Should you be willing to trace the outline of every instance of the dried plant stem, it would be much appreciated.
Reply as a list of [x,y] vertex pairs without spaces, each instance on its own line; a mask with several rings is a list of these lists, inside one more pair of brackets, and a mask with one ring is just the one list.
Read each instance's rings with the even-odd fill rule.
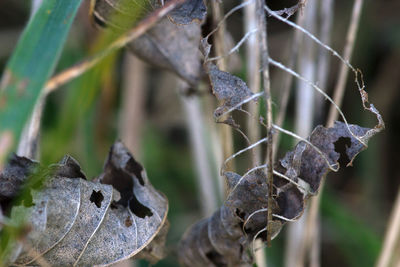
[[[352,53],[354,46],[357,31],[361,14],[361,9],[363,4],[363,0],[355,0],[352,13],[350,25],[346,38],[346,42],[343,54],[344,59],[349,62],[351,58]],[[346,65],[341,65],[339,74],[338,81],[334,89],[334,93],[333,98],[334,102],[340,107],[342,102],[349,69]],[[331,127],[338,116],[338,111],[331,105],[330,109],[327,122],[327,126]]]
[[[225,21],[221,20],[223,19],[222,2],[220,3],[217,1],[211,1],[212,16],[213,20],[214,27],[219,27],[215,34],[214,39],[214,43],[216,50],[216,57],[221,58],[216,62],[220,70],[225,71],[227,70],[226,60],[224,57],[226,49],[225,42],[225,34],[226,30]],[[222,142],[223,157],[226,158],[233,154],[234,150],[233,140],[232,135],[232,130],[230,126],[226,125],[221,125],[221,130],[220,134]],[[234,169],[234,165],[232,160],[229,167]]]
[[183,0],[171,0],[161,8],[157,10],[145,19],[140,22],[137,26],[121,36],[116,40],[109,45],[106,49],[83,61],[63,71],[52,78],[48,81],[43,91],[47,94],[53,91],[60,86],[81,75],[93,67],[99,62],[107,56],[114,52],[123,47],[130,42],[138,38],[142,35],[153,26],[161,19],[165,16],[178,5],[185,1]]
[[[325,183],[323,178],[320,185],[319,193],[316,197],[312,198],[309,210],[309,214],[307,218],[305,236],[303,243],[303,246],[308,249],[318,245],[318,240],[318,236],[313,235],[319,231],[315,229],[318,227],[319,208],[323,189]],[[355,0],[349,29],[347,34],[343,57],[345,60],[350,61],[352,52],[354,47],[355,39],[359,23],[363,1],[364,0]],[[349,69],[346,65],[341,65],[338,80],[335,86],[333,100],[340,108],[345,90],[346,79],[347,80]],[[332,127],[339,114],[337,109],[331,105],[327,122],[327,127]],[[311,248],[310,253],[313,253]]]
[[[246,71],[247,83],[250,89],[254,93],[259,92],[260,88],[260,76],[258,71],[260,68],[260,54],[258,34],[254,34],[249,37],[246,42]],[[248,33],[253,31],[257,29],[256,4],[257,3],[253,2],[244,8],[245,20],[245,32]],[[247,131],[250,141],[254,142],[260,139],[260,124],[255,120],[250,117],[247,117]],[[259,113],[257,104],[253,102],[249,102],[249,113],[257,117]],[[255,158],[255,162],[253,162],[253,166],[258,165],[261,161],[260,147],[256,147],[254,150]]]
[[[260,59],[259,34],[253,34],[246,40],[246,71],[247,83],[250,89],[254,93],[260,92],[260,75],[258,70],[260,69]],[[244,8],[245,32],[247,34],[258,30],[256,2],[253,2]],[[250,141],[254,142],[261,139],[260,125],[257,121],[248,116],[247,119],[247,133]],[[254,252],[257,266],[267,266],[266,253],[265,249],[260,249]],[[259,146],[255,146],[253,149],[253,158],[252,167],[261,164],[261,150]],[[257,117],[259,116],[258,105],[254,102],[250,102],[248,107],[249,113]],[[262,240],[256,240],[252,247],[262,247]]]
[[111,53],[125,46],[126,44],[139,37],[154,25],[170,11],[184,0],[172,0],[145,19],[137,26],[120,37],[112,43],[109,47],[90,58],[67,69],[50,79],[46,84],[36,105],[35,106],[32,117],[28,124],[26,125],[18,146],[18,153],[22,156],[35,157],[38,136],[40,128],[40,122],[43,111],[45,100],[48,94],[69,81],[81,75],[93,67]]
[[135,56],[132,53],[126,52],[124,57],[123,76],[123,91],[121,112],[120,117],[120,136],[126,147],[136,156],[140,158],[141,147],[140,146],[142,125],[144,120],[144,106],[146,87],[147,70],[145,64]]
[[[200,188],[199,202],[202,210],[202,215],[205,217],[209,216],[218,208],[217,193],[213,181],[212,172],[207,153],[207,143],[202,114],[200,102],[196,96],[192,97],[188,97],[180,94],[183,105],[185,111],[187,124],[189,129],[191,143],[193,148],[192,149],[196,167],[198,187]],[[180,92],[183,92],[188,90],[189,85],[183,81],[179,81]]]
[[[295,131],[299,136],[304,137],[308,136],[313,128],[314,116],[314,98],[315,92],[311,86],[298,80],[296,87],[296,103],[295,126]],[[302,217],[296,222],[288,226],[288,233],[286,241],[286,249],[285,266],[304,266],[305,254],[306,251],[302,243],[305,236],[306,219],[308,215],[308,210],[306,209]],[[300,42],[298,56],[298,63],[297,67],[302,76],[309,80],[315,80],[316,68],[315,63],[316,51],[316,47],[312,40],[307,39],[303,36],[303,40]],[[309,0],[304,10],[304,24],[302,26],[308,31],[315,32],[316,22],[316,6],[317,4],[315,0]]]
[[[323,191],[320,189],[318,196],[311,199],[311,202],[305,224],[305,232],[301,247],[303,248],[303,254],[301,257],[304,261],[308,255],[310,267],[316,267],[320,266],[320,227],[318,210],[319,212],[319,202]],[[325,44],[330,45],[330,36],[333,18],[333,0],[325,0],[321,2],[320,9],[321,9],[320,16],[321,23],[320,34],[320,40]],[[316,76],[321,88],[325,89],[327,81],[329,65],[329,56],[326,50],[321,47],[320,46],[317,60],[318,64]],[[323,97],[321,95],[317,95],[315,100],[316,110],[321,110],[323,101]],[[323,188],[324,184],[324,179],[322,179],[320,188]]]
[[[397,247],[400,247],[400,189],[399,187],[396,200],[391,213],[386,232],[382,249],[375,267],[378,267],[398,266],[400,265],[395,265],[392,261],[396,254],[398,254],[398,250],[395,249],[397,243]],[[391,261],[393,264],[391,266]]]
[[[285,78],[282,84],[280,104],[278,113],[275,124],[281,127],[285,118],[290,95],[290,90],[294,77],[291,75],[284,75]],[[289,54],[288,68],[293,69],[295,65],[297,57],[299,45],[302,37],[301,32],[295,30],[294,35],[294,39],[292,43],[292,49],[290,55]],[[273,145],[274,147],[273,152],[273,156],[275,160],[280,140],[280,131],[274,135]],[[301,16],[299,12],[296,18],[296,24],[301,25],[303,24],[304,16]]]
[[[263,67],[263,88],[266,106],[266,114],[267,146],[267,158],[266,156],[267,169],[268,197],[268,207],[272,207],[273,203],[272,195],[273,191],[273,130],[271,94],[270,84],[269,61],[269,57],[267,41],[267,24],[264,11],[263,12],[264,1],[260,0],[257,0],[257,16],[259,28],[260,50],[261,60],[261,64]],[[269,208],[267,214],[267,245],[270,246],[271,244],[271,230],[272,214],[272,210],[273,209]]]

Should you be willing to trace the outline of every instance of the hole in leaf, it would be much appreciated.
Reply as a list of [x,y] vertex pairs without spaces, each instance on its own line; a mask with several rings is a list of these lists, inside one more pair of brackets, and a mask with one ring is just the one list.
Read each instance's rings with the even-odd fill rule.
[[351,139],[348,137],[341,137],[334,143],[335,149],[335,151],[339,153],[340,155],[340,157],[338,161],[341,167],[342,166],[347,166],[347,165],[350,161],[350,160],[346,152],[346,149],[351,146]]
[[134,174],[138,179],[141,185],[144,186],[144,180],[141,173],[143,171],[143,167],[136,161],[135,162],[134,158],[130,155],[131,156],[126,165],[126,170],[130,171],[129,172]]
[[207,253],[206,254],[207,258],[218,267],[224,267],[228,265],[224,262],[224,259],[222,255],[217,252],[213,250]]
[[100,190],[96,192],[94,189],[90,197],[90,201],[93,203],[95,203],[95,205],[99,208],[101,207],[101,203],[104,199],[104,197]]
[[110,208],[114,210],[114,209],[118,209],[118,206],[116,202],[114,201],[112,201],[110,205]]
[[235,212],[237,216],[243,220],[244,220],[246,215],[245,212],[244,212],[238,208],[237,207]]
[[153,214],[149,208],[145,206],[141,203],[139,201],[133,193],[131,200],[130,198],[129,203],[129,207],[132,212],[137,216],[141,218],[145,218],[145,216],[147,216],[151,217]]

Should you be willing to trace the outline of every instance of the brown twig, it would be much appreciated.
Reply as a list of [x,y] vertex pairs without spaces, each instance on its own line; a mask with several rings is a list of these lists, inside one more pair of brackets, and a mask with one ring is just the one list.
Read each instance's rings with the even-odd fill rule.
[[[260,88],[260,76],[259,72],[260,66],[260,60],[259,35],[255,34],[249,37],[246,42],[246,74],[248,86],[253,93],[259,92]],[[256,3],[254,2],[244,7],[245,33],[248,33],[257,29],[258,24],[257,21],[257,14]],[[255,142],[261,138],[260,125],[256,120],[249,116],[247,117],[247,133],[251,142]],[[267,266],[266,252],[265,249],[260,249],[255,252],[255,259],[257,266]],[[253,148],[253,158],[252,166],[258,166],[261,162],[261,148],[257,146]],[[254,114],[255,118],[259,117],[259,112],[257,103],[249,102],[248,107],[249,113]],[[262,240],[256,240],[252,247],[262,247]]]
[[[246,72],[247,82],[250,89],[253,93],[259,92],[260,88],[260,77],[259,73],[260,65],[260,59],[259,36],[258,34],[254,34],[247,39],[246,44]],[[256,14],[256,3],[254,2],[244,7],[245,21],[245,32],[247,33],[257,29],[258,24]],[[247,132],[249,136],[249,140],[252,142],[255,142],[260,139],[260,124],[254,119],[250,117],[247,117]],[[257,104],[253,102],[249,102],[249,113],[254,115],[257,119],[259,117],[259,113]],[[255,156],[254,161],[252,166],[259,165],[261,161],[261,152],[259,147],[253,148]]]
[[[315,92],[311,86],[297,79],[296,88],[296,103],[295,126],[295,131],[299,136],[304,137],[308,136],[313,128],[314,116],[315,112],[314,105]],[[306,219],[308,215],[308,209],[306,209],[302,217],[296,222],[288,227],[287,245],[286,249],[285,266],[304,266],[305,255],[306,251],[303,242],[305,235]],[[297,69],[305,79],[312,81],[315,81],[316,67],[316,47],[314,42],[302,35],[303,40],[300,41],[299,47]],[[317,1],[313,0],[310,0],[305,7],[304,12],[301,16],[305,16],[302,27],[308,31],[315,32],[316,26],[317,8]]]
[[[364,0],[355,0],[352,13],[350,25],[347,35],[346,40],[346,44],[344,49],[343,58],[348,61],[350,61],[351,55],[354,47],[355,39],[359,23],[361,12],[361,8]],[[321,182],[320,193],[316,197],[312,198],[309,210],[309,215],[307,219],[306,225],[306,233],[304,243],[304,247],[309,248],[312,243],[316,241],[312,237],[312,233],[317,226],[318,222],[319,209],[324,183],[324,178]],[[342,102],[343,97],[347,78],[349,70],[347,66],[343,64],[340,69],[338,80],[337,84],[335,85],[333,101],[340,107]],[[331,105],[328,118],[326,123],[328,127],[332,127],[335,121],[338,117],[338,110],[333,106]]]
[[[196,175],[199,191],[199,201],[201,208],[203,217],[210,216],[218,207],[217,195],[214,184],[210,161],[207,152],[207,136],[205,133],[205,125],[202,114],[201,104],[198,97],[194,96],[185,96],[180,94],[181,101],[186,115],[186,119],[190,136],[190,140],[192,148],[193,157],[195,162],[196,171]],[[190,86],[182,80],[178,80],[179,91],[183,92],[188,90]]]
[[271,235],[272,209],[273,201],[272,197],[273,191],[273,139],[272,130],[273,132],[272,123],[273,125],[272,116],[272,108],[271,93],[270,84],[269,61],[269,56],[267,42],[267,24],[265,14],[263,9],[264,5],[264,1],[260,0],[257,0],[257,14],[259,29],[260,49],[261,60],[261,64],[263,68],[263,84],[264,94],[266,105],[266,114],[267,146],[267,155],[266,159],[267,167],[267,181],[269,190],[268,195],[268,199],[267,226],[267,245],[270,246],[271,244]]
[[400,247],[400,188],[399,188],[394,206],[393,207],[388,224],[388,225],[380,255],[376,264],[376,267],[399,266],[394,264],[390,266],[390,264],[394,257],[394,256],[399,252],[395,250],[396,246],[396,242]]
[[[290,95],[290,90],[293,80],[293,75],[285,75],[284,81],[282,82],[281,97],[278,114],[276,118],[275,124],[281,127],[285,118]],[[288,68],[293,69],[295,65],[301,39],[302,36],[300,31],[294,31],[294,39],[292,43],[292,49],[289,57]],[[278,149],[277,149],[280,142],[280,132],[277,132],[274,136],[273,145],[274,147],[273,154],[275,160]],[[298,12],[296,20],[296,24],[301,25],[303,24],[304,17]]]
[[[221,20],[223,19],[222,10],[222,2],[220,3],[217,1],[211,1],[211,6],[213,22],[214,27],[220,26],[219,27],[215,34],[214,39],[214,44],[216,48],[216,53],[215,51],[216,56],[221,58],[217,62],[219,69],[223,71],[227,70],[226,58],[222,57],[225,55],[226,48],[225,43],[225,35],[226,31],[225,22]],[[226,125],[221,125],[221,137],[223,149],[223,157],[227,158],[234,153],[233,143],[232,130],[230,126]],[[230,165],[231,168],[235,168],[233,162],[231,162]]]
[[[363,0],[355,0],[352,13],[350,25],[346,38],[346,42],[343,54],[343,58],[348,61],[350,61],[354,47],[356,36],[357,31],[361,14],[361,9],[363,4]],[[334,93],[333,98],[334,102],[340,107],[342,102],[349,69],[346,65],[341,65],[338,81],[334,89]],[[327,121],[327,126],[329,127],[333,126],[334,121],[337,120],[338,115],[338,111],[331,105]]]
[[184,0],[172,0],[167,3],[161,8],[155,11],[149,16],[140,22],[137,26],[121,36],[116,40],[109,45],[106,49],[83,61],[67,69],[56,75],[48,81],[44,89],[44,93],[47,94],[53,91],[60,86],[81,75],[93,67],[104,58],[109,55],[113,52],[123,47],[130,42],[138,38],[142,35],[153,26],[162,18],[165,16],[178,5],[184,2]]

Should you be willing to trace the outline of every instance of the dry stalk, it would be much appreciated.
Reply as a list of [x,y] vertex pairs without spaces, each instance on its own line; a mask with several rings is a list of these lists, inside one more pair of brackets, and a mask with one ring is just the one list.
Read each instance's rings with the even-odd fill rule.
[[[246,44],[246,71],[247,83],[250,89],[254,93],[259,92],[260,88],[260,77],[259,73],[260,65],[260,59],[259,36],[258,34],[254,34],[247,39]],[[256,3],[253,2],[244,8],[245,20],[245,32],[248,33],[252,31],[257,30]],[[253,142],[260,139],[260,124],[255,120],[250,117],[247,117],[247,131],[250,141]],[[257,104],[253,102],[249,102],[249,114],[254,114],[257,118],[259,113]],[[258,148],[254,148],[255,162],[253,162],[253,166],[258,165],[261,161],[260,147],[256,147]]]
[[397,266],[393,261],[397,253],[398,257],[398,250],[395,249],[397,243],[397,247],[400,247],[400,188],[399,188],[394,206],[393,207],[388,223],[387,229],[384,240],[382,248],[375,267],[399,266],[397,261]]
[[[218,207],[217,195],[215,191],[210,163],[208,159],[207,150],[207,138],[205,133],[203,117],[202,116],[201,104],[198,97],[185,96],[179,93],[185,111],[187,124],[189,129],[190,137],[197,175],[197,180],[200,191],[199,203],[201,207],[203,216],[206,217],[211,215]],[[180,80],[179,83],[180,92],[184,92],[188,90],[189,86],[186,82]]]
[[[273,191],[273,130],[271,94],[270,84],[269,61],[269,56],[267,42],[267,24],[265,14],[263,10],[264,1],[260,0],[257,0],[257,16],[259,28],[260,50],[261,60],[261,64],[263,68],[263,88],[266,106],[266,114],[267,146],[267,155],[266,159],[267,167],[267,181],[269,190],[268,195],[268,207],[272,207],[273,203],[272,195]],[[272,210],[273,209],[269,208],[267,214],[267,245],[270,246],[271,244],[271,234]]]
[[148,17],[139,23],[137,26],[120,37],[112,43],[104,50],[85,60],[67,69],[56,75],[47,82],[35,106],[32,117],[25,127],[18,146],[18,152],[22,157],[22,155],[34,157],[36,154],[36,149],[40,126],[40,121],[43,111],[45,100],[48,94],[55,90],[62,85],[79,76],[89,70],[111,53],[123,47],[128,43],[138,38],[154,25],[170,11],[184,1],[182,0],[172,0],[167,4],[157,10]]
[[[313,236],[313,234],[318,225],[319,208],[323,189],[325,184],[324,179],[322,179],[319,194],[313,198],[311,200],[309,211],[309,216],[307,217],[306,228],[306,234],[303,243],[307,250],[311,246],[315,246],[318,240],[316,240],[317,236]],[[346,44],[344,49],[343,58],[348,61],[350,61],[352,53],[354,46],[355,40],[360,18],[363,0],[355,0],[352,13],[350,25],[347,35],[346,40]],[[340,69],[338,80],[337,84],[335,86],[333,100],[340,108],[342,101],[345,89],[345,86],[349,70],[347,66],[343,64]],[[337,109],[333,106],[330,107],[329,115],[327,121],[327,126],[330,127],[332,126],[335,120],[337,120],[339,114]]]
[[[321,189],[317,197],[311,199],[311,203],[305,223],[305,232],[301,247],[303,248],[301,259],[306,260],[307,255],[311,267],[316,267],[320,266],[320,227],[318,211],[318,206],[315,206],[315,201],[320,201],[322,191]],[[330,45],[330,36],[333,18],[333,0],[325,0],[321,2],[319,16],[321,26],[320,31],[320,40],[325,44]],[[316,77],[321,88],[326,90],[327,79],[329,71],[329,64],[330,58],[326,50],[321,47],[320,46],[318,56],[318,63]],[[316,110],[321,110],[323,106],[323,98],[321,95],[317,95],[315,99],[315,106]],[[321,180],[321,188],[323,188],[324,180]]]
[[178,5],[185,1],[183,0],[171,0],[161,8],[155,11],[149,16],[145,19],[141,21],[138,25],[121,36],[109,45],[107,48],[91,57],[67,69],[56,75],[47,82],[43,92],[47,94],[53,91],[60,86],[81,75],[93,67],[99,62],[107,56],[116,51],[122,48],[127,44],[132,41],[138,38],[142,35],[153,26],[161,19],[165,16]]
[[[222,2],[215,1],[211,1],[211,6],[213,22],[214,27],[219,26],[214,36],[214,43],[216,50],[215,55],[220,59],[216,62],[220,70],[225,71],[227,70],[226,60],[224,57],[226,49],[225,43],[225,39],[226,27],[223,17]],[[222,142],[223,158],[226,158],[233,154],[234,150],[233,140],[232,133],[232,129],[227,125],[221,125],[221,130],[220,134]],[[234,170],[234,165],[232,161],[229,166]]]
[[[285,118],[290,95],[290,90],[294,77],[291,75],[284,75],[285,79],[282,83],[281,96],[278,114],[276,120],[275,124],[281,127]],[[295,65],[299,47],[302,35],[299,31],[294,31],[294,39],[292,43],[292,49],[289,56],[288,68],[293,69]],[[274,147],[273,154],[275,160],[280,140],[280,134],[279,132],[274,135],[273,145]],[[301,25],[303,24],[304,16],[302,16],[298,12],[296,19],[296,24]]]
[[126,52],[124,57],[123,74],[123,91],[121,112],[120,117],[120,136],[126,147],[140,158],[141,152],[140,142],[141,138],[141,132],[144,119],[144,106],[146,87],[147,73],[147,69],[144,63],[131,53]]
[[[246,40],[246,73],[247,83],[250,89],[254,94],[260,91],[260,77],[259,73],[260,65],[260,61],[259,34],[253,34]],[[244,8],[245,34],[249,33],[253,31],[257,31],[257,25],[258,27],[257,18],[256,3],[253,2]],[[247,117],[247,133],[250,141],[254,142],[261,139],[260,124],[255,120],[250,117]],[[254,254],[257,266],[267,266],[266,253],[265,249],[258,249]],[[253,159],[252,166],[258,166],[261,162],[261,151],[259,146],[255,146],[253,149]],[[259,115],[258,104],[249,101],[248,109],[250,114],[254,114],[257,118]],[[256,240],[253,247],[260,247],[263,245],[261,240]]]
[[[296,92],[295,131],[299,136],[304,137],[308,136],[313,128],[314,116],[314,98],[315,92],[311,86],[297,79]],[[285,266],[304,266],[305,252],[306,251],[302,243],[305,236],[306,219],[308,215],[308,209],[306,209],[301,218],[296,222],[289,225],[286,240],[286,249]],[[316,55],[316,47],[312,40],[306,39],[303,35],[303,39],[299,46],[297,69],[306,80],[315,81],[316,67],[315,63]],[[316,9],[317,2],[314,0],[309,0],[304,10],[304,14],[300,14],[304,17],[304,25],[299,25],[311,32],[315,32],[316,24]]]

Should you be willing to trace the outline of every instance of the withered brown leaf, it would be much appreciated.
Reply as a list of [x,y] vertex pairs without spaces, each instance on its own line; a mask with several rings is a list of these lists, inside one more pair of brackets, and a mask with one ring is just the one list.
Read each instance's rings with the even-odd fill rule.
[[[73,158],[65,157],[58,165],[52,165],[43,189],[38,191],[32,190],[33,207],[17,206],[13,207],[11,214],[27,213],[31,230],[22,244],[21,252],[16,260],[16,264],[25,265],[37,264],[40,260],[55,266],[83,266],[108,265],[132,257],[138,257],[150,259],[154,262],[163,256],[163,248],[168,227],[166,220],[168,205],[166,198],[152,187],[142,166],[134,159],[121,142],[116,142],[111,149],[103,173],[97,181],[89,181],[85,180],[78,164]],[[152,249],[144,250],[150,243]]]
[[[251,266],[253,260],[249,253],[253,238],[258,237],[265,241],[267,236],[267,209],[271,208],[273,216],[271,237],[275,237],[287,221],[298,219],[303,213],[306,200],[311,196],[317,193],[322,177],[338,163],[340,157],[347,157],[351,163],[356,155],[366,148],[349,131],[346,125],[341,122],[336,122],[333,128],[328,128],[317,126],[307,140],[321,151],[319,153],[315,148],[303,141],[299,142],[293,151],[287,153],[279,162],[274,169],[289,178],[291,181],[274,174],[274,185],[273,206],[268,208],[268,188],[265,171],[261,168],[252,168],[245,177],[229,171],[224,174],[231,191],[229,197],[221,208],[209,218],[201,220],[192,226],[185,234],[181,241],[179,248],[179,258],[182,266]],[[369,129],[354,125],[349,125],[351,132],[358,137],[366,136]],[[346,140],[347,147],[342,154],[338,152],[338,141]]]

